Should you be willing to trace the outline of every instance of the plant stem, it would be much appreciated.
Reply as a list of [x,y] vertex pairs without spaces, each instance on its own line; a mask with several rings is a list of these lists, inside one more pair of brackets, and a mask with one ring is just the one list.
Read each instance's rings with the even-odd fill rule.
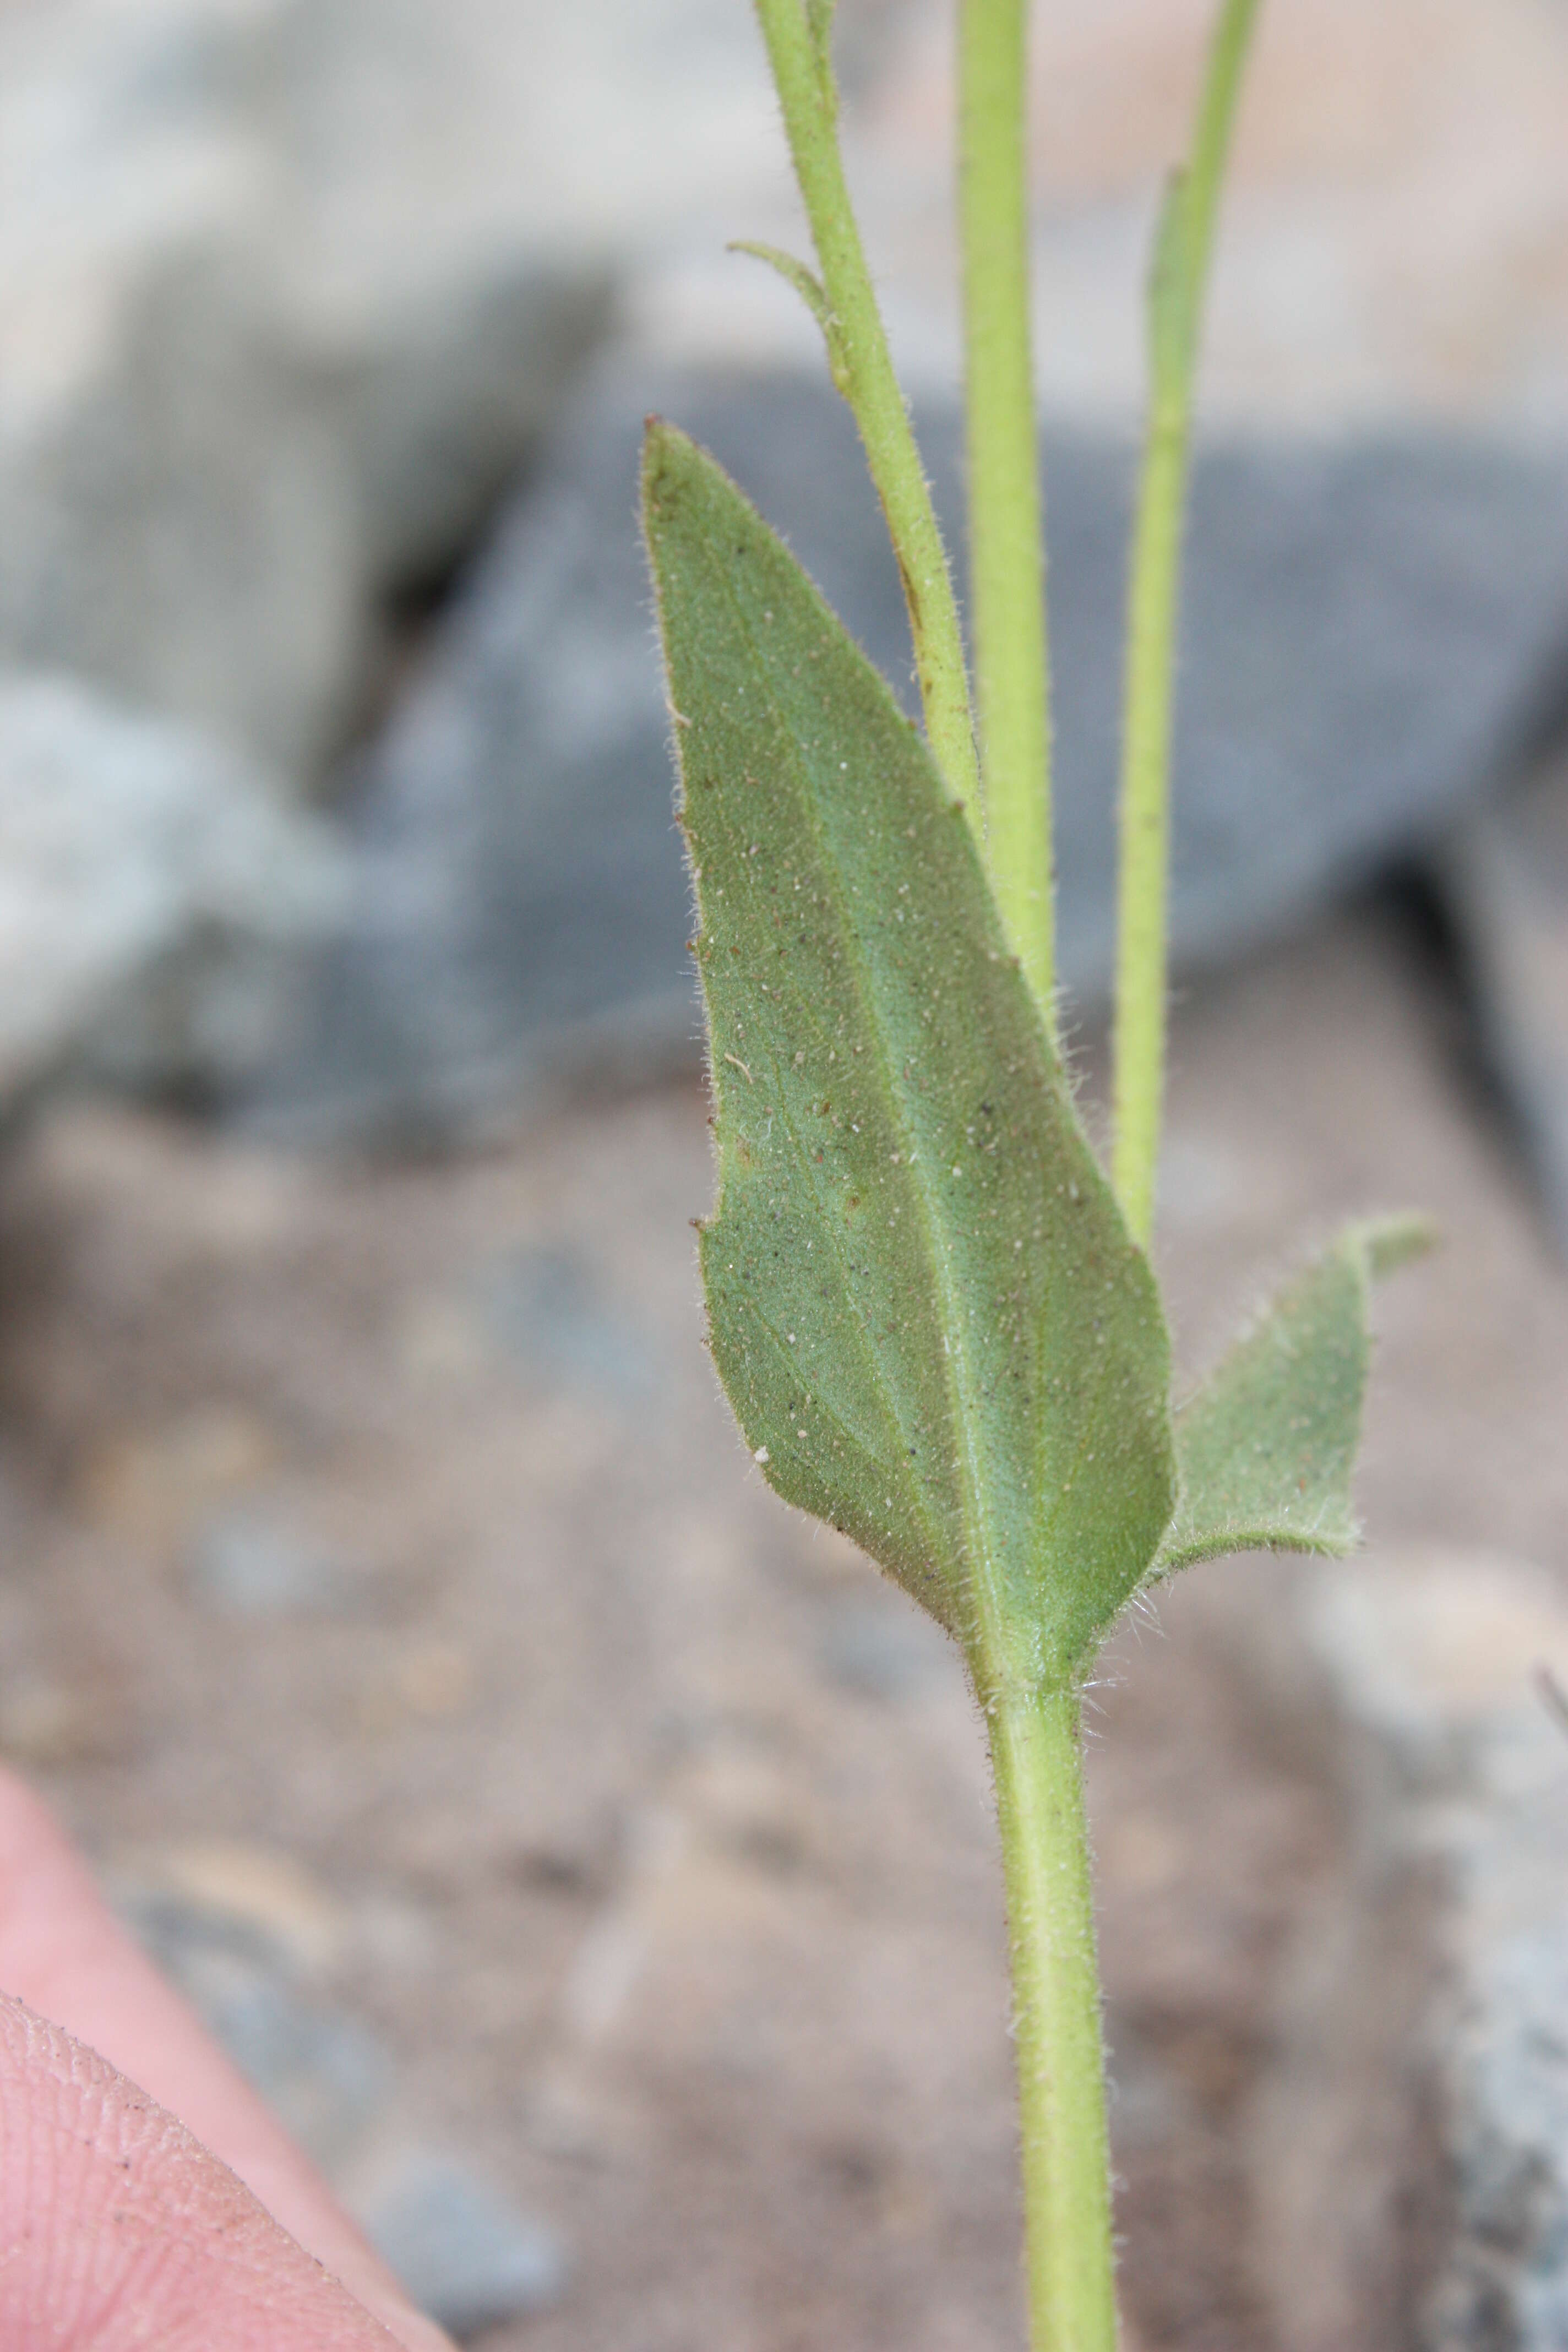
[[1005,1696],[987,1707],[1008,1904],[1019,2092],[1029,2313],[1033,2352],[1115,2352],[1117,2336],[1100,1997],[1079,1747],[1079,1701],[1073,1692]]
[[1146,1246],[1152,1235],[1164,1076],[1168,948],[1169,792],[1176,616],[1182,535],[1189,468],[1193,390],[1216,210],[1244,63],[1259,0],[1226,0],[1211,46],[1190,163],[1172,182],[1160,225],[1149,295],[1150,404],[1131,573],[1121,819],[1118,941],[1114,1028],[1114,1187],[1131,1231]]
[[1031,349],[1025,121],[1026,0],[963,0],[960,22],[960,212],[963,240],[972,613],[988,865],[1004,924],[1048,1022],[1053,1014],[1054,934],[1049,712],[1042,511]]
[[898,560],[909,611],[915,661],[931,747],[952,793],[963,800],[977,832],[982,824],[980,784],[963,639],[949,568],[907,411],[894,372],[843,169],[837,133],[837,100],[827,43],[831,9],[823,0],[756,0],[796,176],[813,235],[826,299],[827,340],[834,377],[856,417]]

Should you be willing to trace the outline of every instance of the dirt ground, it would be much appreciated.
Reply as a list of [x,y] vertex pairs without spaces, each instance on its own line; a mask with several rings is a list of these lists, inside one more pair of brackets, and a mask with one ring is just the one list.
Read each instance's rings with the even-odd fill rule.
[[[1003,2352],[1022,2343],[1002,1927],[982,1748],[959,1674],[941,1641],[840,1542],[794,1519],[765,1492],[719,1401],[703,1351],[689,1223],[710,1190],[702,1093],[689,1081],[561,1108],[483,1156],[392,1168],[296,1160],[129,1111],[61,1108],[17,1150],[0,1191],[0,1734],[104,1867],[219,1838],[292,1856],[314,1876],[339,1927],[321,1964],[329,1990],[396,2052],[410,2107],[562,2231],[574,2273],[557,2306],[489,2340],[551,2352]],[[1385,908],[1364,909],[1188,998],[1179,1016],[1162,1250],[1184,1355],[1201,1361],[1293,1248],[1344,1212],[1416,1202],[1447,1228],[1442,1255],[1389,1286],[1362,1502],[1376,1544],[1433,1538],[1568,1566],[1568,1294],[1516,1169],[1465,1076],[1422,950]],[[1091,1752],[1129,2316],[1145,2347],[1267,2352],[1271,2336],[1249,2235],[1246,2117],[1268,2053],[1279,1968],[1310,1925],[1336,1831],[1325,1794],[1300,1776],[1215,1633],[1243,1562],[1205,1572],[1115,1645],[1096,1698]],[[320,1591],[239,1616],[203,1575],[213,1528],[258,1511],[333,1563]]]

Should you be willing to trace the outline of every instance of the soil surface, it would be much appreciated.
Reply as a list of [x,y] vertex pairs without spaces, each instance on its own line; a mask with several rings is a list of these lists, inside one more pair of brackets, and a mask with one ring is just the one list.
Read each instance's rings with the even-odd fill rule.
[[[1011,2352],[1022,2343],[1004,1947],[983,1746],[945,1644],[842,1543],[793,1517],[767,1493],[730,1423],[703,1352],[689,1221],[710,1193],[705,1097],[695,1082],[541,1112],[509,1146],[458,1161],[380,1167],[290,1160],[140,1113],[62,1108],[33,1129],[0,1192],[0,1736],[110,1873],[224,1839],[302,1864],[335,1925],[319,1958],[326,1990],[395,2052],[409,2109],[560,2230],[574,2272],[556,2307],[486,2340],[554,2352]],[[1566,1566],[1568,1295],[1521,1181],[1466,1075],[1420,946],[1373,908],[1192,994],[1178,1016],[1162,1250],[1184,1355],[1203,1361],[1294,1252],[1343,1213],[1419,1203],[1447,1228],[1442,1255],[1388,1286],[1362,1503],[1376,1540],[1480,1545]],[[1300,1947],[1335,1847],[1332,1811],[1251,1698],[1224,1622],[1244,1561],[1199,1573],[1115,1643],[1095,1696],[1091,1755],[1129,2316],[1143,2347],[1268,2352],[1268,2292],[1252,2260],[1246,2134],[1286,1956]],[[237,1603],[211,1563],[236,1524],[284,1530],[319,1578]]]

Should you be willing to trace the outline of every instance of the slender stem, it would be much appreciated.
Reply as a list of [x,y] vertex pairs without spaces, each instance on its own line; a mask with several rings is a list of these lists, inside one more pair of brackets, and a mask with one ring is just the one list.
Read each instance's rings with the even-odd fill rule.
[[812,0],[756,0],[793,160],[821,269],[833,373],[855,416],[888,523],[906,595],[929,741],[950,787],[963,802],[977,830],[981,824],[980,786],[963,639],[949,568],[906,407],[897,381],[846,181],[838,142],[837,96],[827,44],[830,6]]
[[1115,997],[1113,1184],[1130,1227],[1145,1245],[1152,1235],[1163,1090],[1168,955],[1169,787],[1180,555],[1189,467],[1193,390],[1216,211],[1246,54],[1259,0],[1225,0],[1210,50],[1190,164],[1171,184],[1161,223],[1149,299],[1150,407],[1131,560],[1121,817],[1118,948]]
[[1131,1232],[1146,1247],[1152,1237],[1163,1093],[1168,961],[1169,772],[1172,688],[1169,675],[1174,647],[1176,584],[1187,457],[1185,420],[1169,414],[1151,418],[1143,466],[1132,554],[1121,813],[1114,1037],[1112,1183]]
[[1029,2309],[1033,2352],[1115,2352],[1117,2334],[1100,1996],[1079,1749],[1079,1702],[1074,1693],[1003,1696],[987,1708],[1009,1912],[1020,2112]]
[[1055,982],[1049,712],[1042,509],[1031,346],[1025,118],[1026,0],[963,0],[960,22],[960,208],[963,260],[971,595],[988,864],[1005,925],[1041,1006],[1050,1018]]

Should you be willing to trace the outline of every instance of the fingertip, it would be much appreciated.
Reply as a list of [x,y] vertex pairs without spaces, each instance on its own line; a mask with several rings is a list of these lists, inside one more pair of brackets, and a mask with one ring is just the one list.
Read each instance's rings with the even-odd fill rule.
[[[89,2059],[121,2084],[119,2112],[128,2116],[127,2098],[140,2099],[237,2183],[306,2262],[319,2259],[414,2352],[441,2352],[448,2339],[411,2305],[394,2277],[338,2206],[329,2189],[111,1912],[84,1864],[47,1807],[16,1775],[0,1767],[0,1991],[11,2014],[5,2062],[41,2096],[58,2053],[53,2042],[27,2054],[29,2034],[55,2033],[77,2053],[73,2067]],[[0,2352],[14,2340],[0,2331]]]
[[0,1997],[0,2344],[47,2343],[58,2352],[126,2352],[152,2342],[164,2352],[388,2352],[396,2339],[270,2218],[253,2195],[174,2117],[93,2052],[15,2000]]

